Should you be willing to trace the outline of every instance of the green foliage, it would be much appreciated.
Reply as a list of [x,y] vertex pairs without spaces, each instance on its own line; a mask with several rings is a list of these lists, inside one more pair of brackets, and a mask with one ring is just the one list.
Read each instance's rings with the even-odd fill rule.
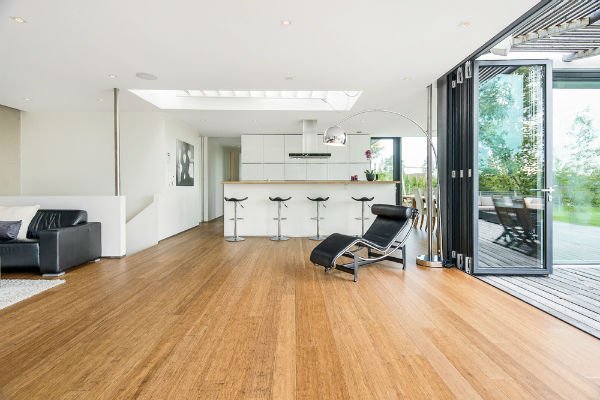
[[554,168],[554,183],[559,187],[555,197],[557,208],[557,215],[564,215],[563,218],[567,218],[569,222],[583,224],[596,224],[595,221],[600,221],[597,217],[600,212],[600,167],[598,159],[600,155],[600,148],[598,144],[599,134],[594,128],[589,109],[585,109],[577,113],[568,135],[572,136],[574,140],[574,145],[570,146],[570,153],[566,162],[556,158]]
[[[405,191],[405,194],[413,194],[415,187],[419,189],[421,193],[425,193],[427,186],[427,177],[424,175],[411,175],[403,174],[403,183]],[[432,188],[436,188],[438,183],[436,175],[435,177],[434,175],[432,184]]]
[[[372,160],[376,161],[376,169],[371,170],[371,173],[378,174],[379,180],[388,181],[393,181],[393,156],[385,156],[384,153],[385,144],[383,140],[378,140],[371,143]],[[364,172],[367,173],[368,170]]]
[[[530,189],[542,187],[544,180],[542,166],[544,161],[543,148],[543,95],[537,88],[541,87],[542,72],[528,67],[521,67],[509,75],[500,75],[483,82],[479,89],[479,190],[483,192],[515,192],[520,195],[529,196],[535,195]],[[574,143],[569,149],[570,153],[566,160],[554,160],[554,183],[558,188],[554,195],[555,208],[554,219],[573,223],[589,225],[600,225],[600,157],[599,132],[595,129],[589,108],[577,113],[568,135],[572,137]]]
[[540,87],[543,77],[542,70],[535,67],[522,67],[514,71],[512,75],[499,75],[482,83],[479,89],[479,190],[489,192],[515,192],[520,195],[532,195],[531,189],[538,187],[538,182],[543,182],[543,172],[540,167],[543,162],[543,123],[541,119],[543,103],[542,92],[533,89]]

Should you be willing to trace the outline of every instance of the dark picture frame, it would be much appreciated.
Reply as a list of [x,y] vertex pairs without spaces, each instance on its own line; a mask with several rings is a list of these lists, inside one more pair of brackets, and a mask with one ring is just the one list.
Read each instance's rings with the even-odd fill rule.
[[194,186],[194,146],[186,142],[177,139],[176,148],[176,186]]

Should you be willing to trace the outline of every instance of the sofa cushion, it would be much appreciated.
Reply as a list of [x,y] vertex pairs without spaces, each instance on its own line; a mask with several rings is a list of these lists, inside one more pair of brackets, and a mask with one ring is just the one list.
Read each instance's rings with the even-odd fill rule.
[[18,240],[0,241],[0,258],[2,263],[2,267],[40,267],[39,246],[39,241],[30,239],[16,239]]
[[27,236],[28,228],[30,223],[36,214],[40,207],[38,204],[33,206],[0,206],[0,221],[21,221],[21,226],[17,238],[20,239],[25,239]]
[[21,225],[21,221],[0,221],[0,240],[4,241],[7,240],[13,240],[17,238]]
[[42,231],[52,229],[61,228],[83,224],[87,222],[87,212],[83,210],[50,210],[44,209],[38,211],[29,226],[27,233],[27,238],[34,239],[39,238],[39,233]]

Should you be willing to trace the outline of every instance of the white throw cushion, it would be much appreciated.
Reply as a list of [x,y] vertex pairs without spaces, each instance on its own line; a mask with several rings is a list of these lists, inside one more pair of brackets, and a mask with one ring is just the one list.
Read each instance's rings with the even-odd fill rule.
[[17,238],[20,239],[25,239],[27,234],[28,227],[41,205],[35,205],[33,206],[11,206],[7,207],[3,206],[0,206],[0,221],[22,221],[20,229]]

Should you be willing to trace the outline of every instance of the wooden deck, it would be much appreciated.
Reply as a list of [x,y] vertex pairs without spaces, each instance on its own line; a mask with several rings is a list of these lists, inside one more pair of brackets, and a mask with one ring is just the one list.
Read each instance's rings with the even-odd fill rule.
[[579,266],[561,267],[555,267],[553,274],[547,277],[487,276],[481,276],[480,279],[534,306],[600,339],[600,267]]
[[[66,283],[0,311],[0,399],[439,399],[600,399],[600,341],[593,337],[459,270],[417,268],[414,257],[423,251],[425,232],[416,231],[409,245],[407,270],[386,261],[360,269],[358,283],[352,282],[352,276],[335,270],[327,274],[307,259],[316,242],[296,237],[286,242],[273,242],[265,238],[248,238],[245,242],[231,243],[223,241],[221,221],[207,223],[124,259],[107,259],[72,270],[64,276]],[[37,274],[11,274],[3,272],[3,277],[41,279]]]
[[522,248],[512,247],[505,247],[502,241],[495,243],[494,241],[503,231],[502,225],[492,223],[479,219],[479,265],[483,267],[521,266],[526,267],[540,267],[540,261],[534,256],[527,255],[530,249],[527,245],[523,245]]
[[[578,225],[554,221],[553,226],[553,254],[554,262],[562,264],[593,263],[600,264],[600,227]],[[499,243],[492,242],[504,231],[501,225],[479,220],[479,259],[480,265],[488,267],[507,266],[513,266],[540,267],[540,262],[535,257],[528,254],[529,247],[525,245],[521,248],[513,247],[508,248]]]

